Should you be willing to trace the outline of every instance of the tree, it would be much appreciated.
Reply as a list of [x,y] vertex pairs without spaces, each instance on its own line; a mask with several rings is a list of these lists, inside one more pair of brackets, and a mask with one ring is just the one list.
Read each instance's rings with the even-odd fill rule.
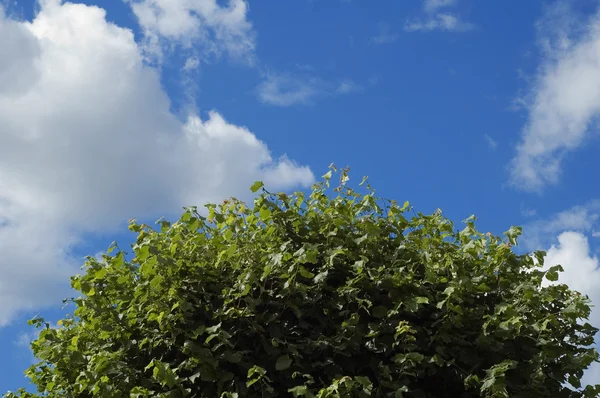
[[72,286],[83,295],[71,300],[75,312],[51,328],[41,317],[29,322],[42,330],[31,346],[39,362],[26,372],[42,396],[21,390],[4,395],[8,398],[27,397],[490,397],[597,397],[600,386],[581,386],[582,372],[600,357],[592,347],[597,329],[585,322],[590,313],[589,299],[556,282],[562,267],[543,268],[544,253],[518,254],[512,250],[522,230],[511,226],[505,239],[476,231],[474,216],[465,220],[466,226],[460,232],[438,211],[430,215],[417,214],[407,219],[410,204],[378,199],[368,184],[363,195],[347,187],[347,170],[340,171],[341,184],[330,192],[331,170],[310,194],[268,193],[258,181],[251,189],[262,192],[250,207],[235,198],[209,207],[206,218],[190,207],[177,222],[159,221],[159,230],[131,221],[129,229],[138,234],[132,260],[114,244],[100,260],[88,256],[83,274],[72,278]]

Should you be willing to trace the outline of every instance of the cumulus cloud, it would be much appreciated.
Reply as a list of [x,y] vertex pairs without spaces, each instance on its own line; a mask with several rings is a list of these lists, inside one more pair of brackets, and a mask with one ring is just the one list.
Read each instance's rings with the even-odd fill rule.
[[[311,170],[284,157],[275,160],[264,142],[260,141],[248,128],[230,123],[220,114],[213,111],[204,118],[192,113],[183,121],[170,112],[170,100],[161,87],[158,71],[143,62],[143,54],[131,31],[107,22],[104,10],[98,7],[44,0],[32,22],[17,22],[0,15],[0,124],[0,253],[0,326],[9,322],[17,312],[56,302],[65,294],[68,276],[78,270],[70,252],[86,233],[107,232],[132,217],[145,218],[177,213],[184,205],[199,205],[233,195],[244,196],[253,180],[262,179],[275,190],[308,185],[314,180]],[[245,11],[241,2],[231,2],[227,11],[220,11],[203,1],[194,4],[204,4],[202,18],[215,18],[227,26],[234,25]],[[166,22],[156,22],[156,30],[165,36],[179,34]],[[194,13],[180,35],[195,32]],[[153,1],[156,6],[178,3]]]
[[463,32],[471,30],[475,28],[473,24],[463,21],[457,13],[447,11],[448,8],[456,5],[457,0],[425,0],[423,4],[423,8],[425,15],[425,19],[417,19],[406,21],[403,29],[408,32],[414,32],[419,31],[428,32],[438,30],[452,32]]
[[[549,267],[557,264],[563,265],[564,272],[560,274],[558,282],[566,284],[573,290],[589,296],[592,302],[595,306],[592,310],[589,322],[596,327],[600,327],[600,311],[597,306],[600,306],[600,291],[597,286],[600,286],[600,271],[598,258],[591,255],[588,240],[582,233],[569,231],[561,233],[558,237],[558,244],[552,246],[547,252],[545,259],[545,267]],[[600,364],[594,363],[585,373],[582,382],[583,385],[600,383]],[[596,340],[598,343],[598,336]]]
[[[522,243],[527,251],[547,249],[544,265],[545,269],[558,264],[562,265],[564,272],[560,273],[559,280],[555,282],[544,281],[545,285],[553,283],[567,284],[569,288],[589,296],[593,305],[589,323],[596,327],[600,327],[600,276],[599,261],[597,257],[593,255],[588,238],[592,234],[600,216],[600,201],[592,201],[584,205],[576,206],[566,210],[556,213],[545,219],[540,219],[524,226]],[[584,373],[583,384],[600,384],[600,364],[594,364]],[[600,334],[596,339],[596,343],[600,342]]]
[[284,107],[295,105],[305,105],[314,103],[318,99],[323,97],[353,93],[361,90],[361,86],[349,79],[343,80],[338,83],[323,80],[310,74],[302,73],[273,73],[267,75],[263,81],[258,85],[256,91],[259,99],[266,104]]
[[224,51],[235,58],[244,59],[252,63],[256,44],[256,36],[251,23],[247,17],[249,6],[245,0],[229,0],[226,5],[216,0],[127,0],[130,4],[144,33],[146,41],[146,48],[151,53],[160,57],[165,44],[176,43],[188,47],[194,44],[199,45],[208,53],[219,55]]
[[544,186],[557,183],[561,175],[562,161],[569,153],[581,147],[595,130],[595,123],[600,113],[600,13],[588,20],[575,17],[563,3],[557,3],[538,24],[542,57],[536,78],[527,95],[520,101],[526,105],[528,118],[521,132],[521,137],[516,149],[516,153],[510,165],[511,180],[516,187],[531,191],[540,191]]

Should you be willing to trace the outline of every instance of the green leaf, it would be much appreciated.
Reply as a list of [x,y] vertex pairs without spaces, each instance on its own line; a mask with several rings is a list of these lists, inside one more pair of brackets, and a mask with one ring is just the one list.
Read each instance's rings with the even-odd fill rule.
[[101,269],[95,272],[94,277],[95,280],[101,280],[105,278],[108,272],[106,268],[101,268]]
[[372,315],[377,318],[384,318],[387,314],[388,310],[386,307],[382,306],[375,306],[372,311]]
[[285,355],[284,356],[280,356],[277,360],[275,366],[277,371],[280,371],[288,369],[291,365],[292,361],[289,356]]
[[545,275],[547,280],[552,281],[556,281],[559,279],[559,275],[558,272],[552,271],[547,271]]
[[406,211],[410,206],[410,205],[409,201],[405,201],[403,205],[400,210],[402,212]]
[[306,278],[311,279],[315,277],[315,274],[312,273],[307,270],[304,266],[300,266],[299,268],[299,272],[301,276]]
[[263,182],[259,181],[255,181],[251,187],[252,188],[250,188],[253,193],[257,192],[260,189],[264,186]]
[[323,281],[327,278],[328,272],[326,269],[325,271],[318,273],[314,278],[314,282],[317,284],[321,283]]
[[362,387],[364,392],[368,395],[370,396],[372,392],[373,384],[368,377],[360,376],[356,376],[355,379]]
[[217,380],[217,375],[216,371],[213,367],[208,364],[204,364],[200,366],[200,377],[203,382],[213,382]]
[[227,351],[225,354],[225,358],[228,362],[233,363],[238,363],[240,362],[242,358],[242,354],[241,352],[237,352]]
[[263,221],[267,221],[269,220],[271,216],[271,212],[268,208],[264,207],[262,207],[259,212],[260,219]]
[[401,398],[405,395],[403,394],[409,392],[409,390],[407,386],[403,386],[401,387],[395,391],[394,396],[394,398]]
[[564,268],[560,265],[556,265],[551,267],[546,271],[545,277],[550,281],[557,281],[559,278],[559,272],[564,272]]
[[246,386],[249,387],[265,378],[266,372],[267,371],[263,368],[255,365],[248,370]]
[[287,390],[287,391],[291,393],[294,398],[307,396],[309,392],[308,387],[305,385],[300,385],[291,388]]

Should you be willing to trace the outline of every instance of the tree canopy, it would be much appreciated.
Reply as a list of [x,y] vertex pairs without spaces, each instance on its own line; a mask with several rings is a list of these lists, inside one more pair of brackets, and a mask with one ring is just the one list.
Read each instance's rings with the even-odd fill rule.
[[[196,208],[187,208],[178,222],[159,221],[157,229],[131,220],[129,229],[138,234],[131,258],[114,243],[101,258],[87,257],[82,274],[72,277],[72,285],[82,296],[68,300],[74,310],[54,327],[38,317],[29,322],[41,330],[31,347],[38,362],[25,372],[40,392],[31,394],[23,389],[5,394],[5,398],[62,397],[467,397],[597,397],[600,386],[581,386],[583,371],[599,357],[593,346],[596,329],[585,321],[591,312],[588,298],[556,282],[562,267],[543,268],[544,252],[517,254],[513,249],[522,230],[511,226],[504,238],[477,231],[474,216],[467,219],[461,231],[439,211],[426,215],[414,212],[409,204],[378,198],[368,184],[356,189],[348,188],[348,170],[331,170],[309,193],[269,193],[259,181],[251,187],[257,194],[252,206],[236,199],[208,205],[202,216]],[[334,190],[329,184],[334,173],[341,178]]]

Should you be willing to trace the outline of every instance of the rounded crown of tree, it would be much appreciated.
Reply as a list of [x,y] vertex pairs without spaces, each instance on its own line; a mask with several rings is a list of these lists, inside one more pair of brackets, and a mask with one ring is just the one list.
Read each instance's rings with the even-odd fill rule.
[[[337,171],[334,166],[309,193],[269,193],[259,181],[250,188],[257,194],[252,207],[236,199],[209,205],[203,216],[192,206],[175,224],[160,220],[158,229],[131,221],[129,229],[138,234],[131,259],[114,244],[101,259],[87,258],[84,274],[72,277],[72,287],[83,294],[71,300],[75,312],[52,327],[39,317],[30,322],[43,330],[31,345],[38,362],[26,374],[47,397],[280,397],[597,397],[600,386],[581,386],[583,371],[599,357],[593,346],[596,329],[584,321],[590,314],[589,300],[565,285],[542,283],[557,280],[561,267],[543,268],[544,252],[517,255],[513,249],[522,230],[511,226],[504,239],[477,231],[474,217],[468,218],[460,231],[438,211],[429,215],[413,212],[409,204],[380,199],[364,179],[357,190],[348,188],[348,169]],[[8,398],[40,396],[21,390],[4,395]],[[340,184],[333,190],[329,184],[334,172],[340,175]]]

